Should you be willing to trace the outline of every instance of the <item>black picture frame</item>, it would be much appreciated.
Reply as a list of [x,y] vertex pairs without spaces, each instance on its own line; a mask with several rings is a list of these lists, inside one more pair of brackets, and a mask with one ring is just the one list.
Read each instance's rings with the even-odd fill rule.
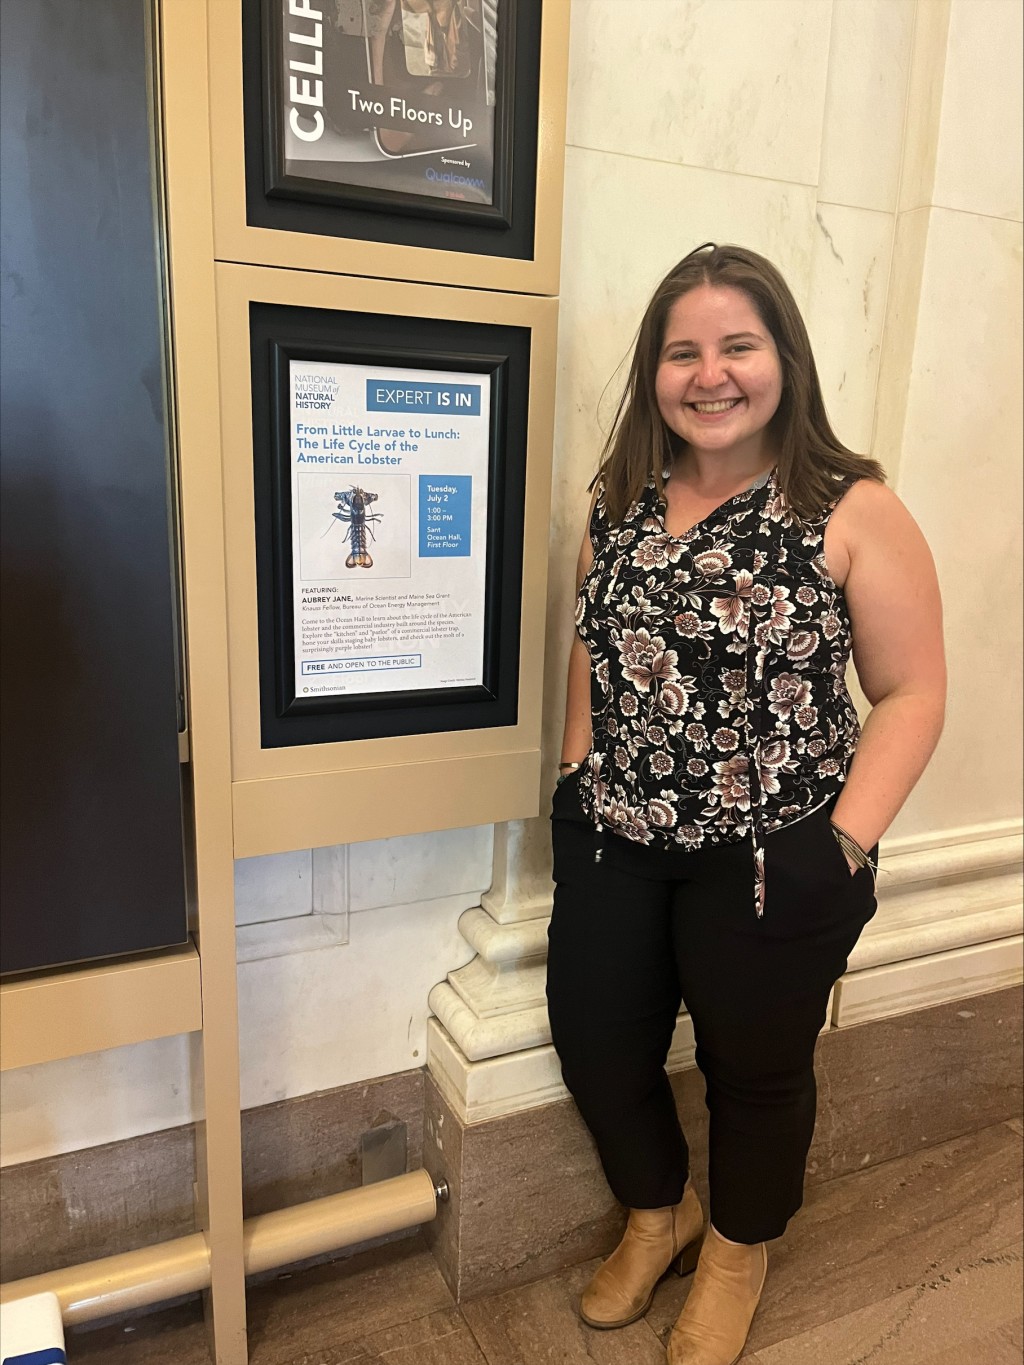
[[244,107],[246,214],[249,226],[519,260],[534,260],[538,147],[542,0],[502,0],[499,6],[493,151],[493,203],[478,204],[382,188],[343,184],[316,175],[314,162],[309,177],[290,174],[285,170],[281,113],[284,98],[279,88],[283,34],[280,0],[241,0],[243,27],[243,99]]
[[[253,410],[253,460],[261,747],[270,748],[515,725],[518,717],[520,634],[531,332],[528,327],[251,302],[249,319]],[[289,362],[294,359],[458,371],[491,377],[483,665],[481,685],[311,697],[295,695]]]

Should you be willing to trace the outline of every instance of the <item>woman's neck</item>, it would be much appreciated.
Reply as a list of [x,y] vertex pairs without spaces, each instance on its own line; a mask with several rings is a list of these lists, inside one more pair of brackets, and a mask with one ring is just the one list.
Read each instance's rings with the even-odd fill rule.
[[775,453],[766,449],[748,453],[722,453],[698,451],[687,448],[680,453],[674,461],[668,482],[683,485],[701,497],[729,496],[755,483],[775,466],[776,460]]

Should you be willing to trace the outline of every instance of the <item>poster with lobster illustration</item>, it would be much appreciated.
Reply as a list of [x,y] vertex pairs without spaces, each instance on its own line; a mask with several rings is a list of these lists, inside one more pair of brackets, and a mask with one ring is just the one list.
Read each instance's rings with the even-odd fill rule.
[[483,670],[491,378],[486,374],[290,359],[290,440],[295,696],[306,698],[470,686],[481,683]]

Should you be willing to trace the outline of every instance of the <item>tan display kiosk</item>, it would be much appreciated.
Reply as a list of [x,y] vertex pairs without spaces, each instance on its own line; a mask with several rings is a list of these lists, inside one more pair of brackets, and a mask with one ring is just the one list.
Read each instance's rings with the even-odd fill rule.
[[[545,596],[557,300],[238,265],[217,262],[217,287],[228,616],[233,814],[236,857],[507,820],[536,813],[539,784],[539,751],[543,634],[541,626]],[[523,515],[515,529],[523,548],[507,546],[496,571],[521,562],[522,611],[514,625],[517,704],[514,724],[272,747],[262,743],[253,464],[250,311],[254,303],[408,319],[441,319],[513,327],[529,334],[528,411],[509,413],[511,423],[526,417]],[[339,483],[351,477],[347,470],[332,477]]]
[[[167,242],[187,656],[188,757],[192,811],[193,947],[137,961],[70,971],[2,987],[5,1068],[181,1032],[192,1032],[204,1098],[198,1138],[197,1233],[177,1242],[4,1287],[5,1297],[53,1287],[72,1323],[201,1288],[208,1291],[212,1352],[219,1365],[246,1361],[245,1274],[428,1220],[441,1191],[425,1171],[243,1223],[233,882],[234,858],[529,817],[537,812],[569,1],[502,0],[507,14],[537,26],[536,141],[529,213],[533,241],[516,255],[443,249],[443,221],[430,227],[432,247],[371,239],[362,208],[362,237],[254,224],[251,128],[246,127],[244,57],[268,30],[251,28],[261,9],[244,0],[164,0],[159,9],[159,76],[167,208]],[[521,449],[518,477],[491,483],[492,529],[500,523],[501,496],[520,499],[488,568],[486,637],[495,668],[469,680],[466,705],[452,729],[435,720],[419,729],[415,697],[390,718],[370,696],[366,737],[360,737],[358,706],[303,712],[273,684],[288,674],[288,651],[273,632],[286,629],[288,564],[267,567],[267,537],[280,522],[261,504],[260,421],[267,395],[254,389],[253,319],[259,309],[366,319],[428,335],[431,326],[501,329],[520,338],[520,403],[505,392],[505,425],[492,425],[492,443],[515,429]],[[307,23],[312,69],[316,3],[292,0],[292,12]],[[516,127],[505,118],[507,150]]]

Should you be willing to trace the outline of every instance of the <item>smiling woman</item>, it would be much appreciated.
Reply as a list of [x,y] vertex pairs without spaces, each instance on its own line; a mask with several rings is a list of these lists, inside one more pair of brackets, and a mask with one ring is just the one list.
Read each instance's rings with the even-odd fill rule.
[[[880,465],[843,447],[829,425],[804,324],[785,281],[768,261],[744,248],[706,246],[690,254],[658,285],[640,326],[628,380],[599,473],[578,567],[577,630],[570,656],[562,773],[553,808],[554,900],[548,955],[548,1013],[564,1079],[594,1136],[611,1189],[631,1211],[625,1237],[585,1290],[579,1312],[592,1327],[618,1328],[646,1313],[658,1278],[672,1265],[697,1277],[669,1345],[669,1365],[732,1365],[741,1352],[766,1279],[766,1242],[781,1235],[799,1206],[815,1113],[814,1049],[830,993],[875,906],[872,861],[879,840],[920,775],[939,736],[944,698],[941,615],[932,558],[911,516],[884,484]],[[664,1066],[681,999],[692,1017],[711,1118],[709,1137],[710,1229],[689,1178],[689,1158]],[[873,709],[862,731],[844,680],[851,654]]]

